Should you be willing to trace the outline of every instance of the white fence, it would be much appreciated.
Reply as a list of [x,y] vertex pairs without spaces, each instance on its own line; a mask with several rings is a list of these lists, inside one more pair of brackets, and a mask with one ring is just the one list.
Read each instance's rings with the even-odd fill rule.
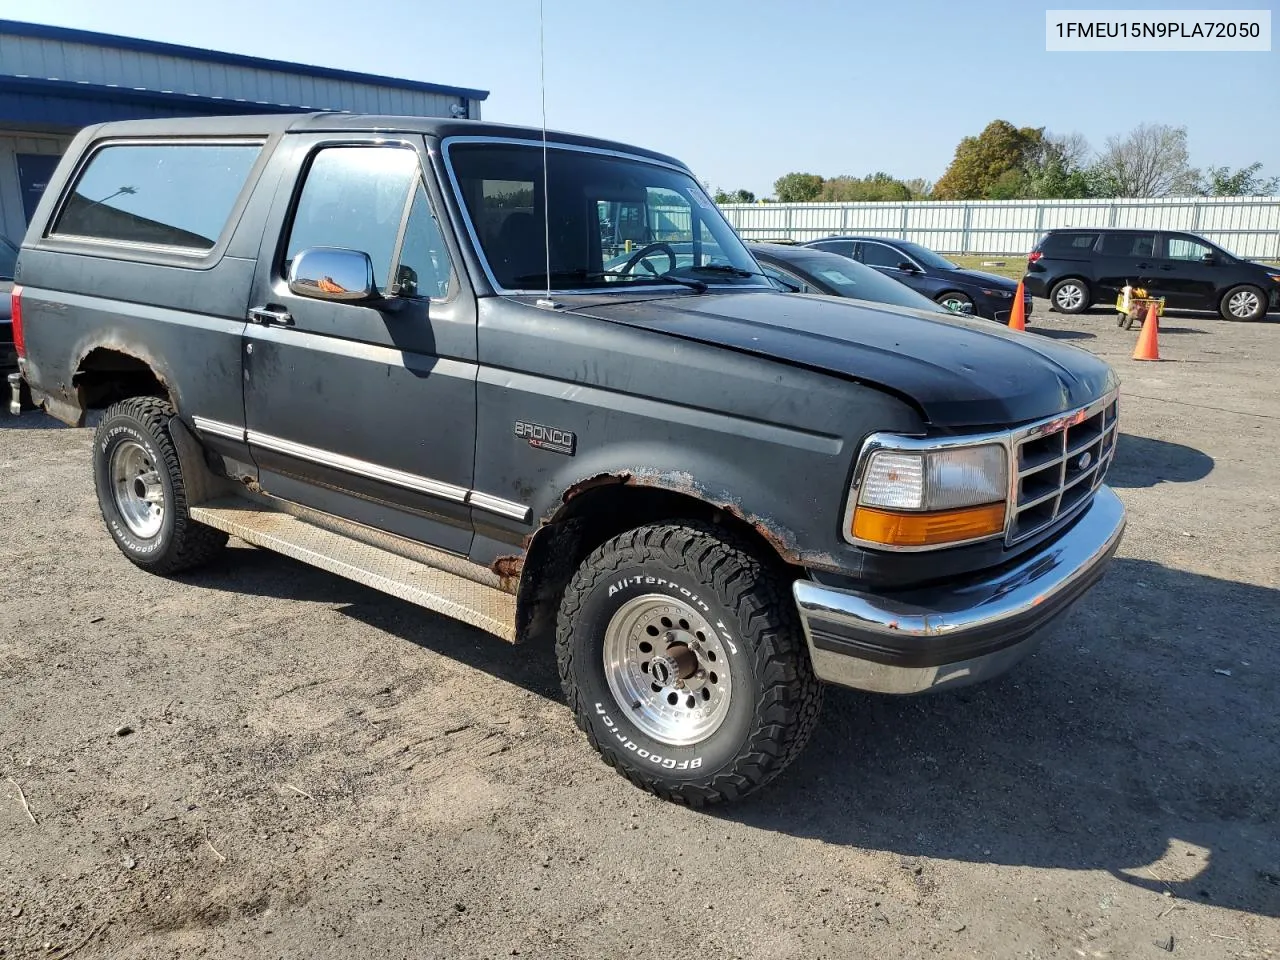
[[914,241],[943,253],[1026,254],[1047,229],[1069,227],[1103,227],[1184,230],[1200,235],[1244,258],[1280,260],[1280,197],[1017,201],[945,201],[723,205],[722,210],[744,239],[788,239],[806,241],[837,234],[867,234]]

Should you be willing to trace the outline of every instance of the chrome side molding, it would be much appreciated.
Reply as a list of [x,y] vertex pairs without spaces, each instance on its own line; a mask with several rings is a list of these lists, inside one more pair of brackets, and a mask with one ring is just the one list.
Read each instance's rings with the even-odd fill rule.
[[194,415],[193,424],[198,432],[246,443],[333,469],[458,503],[466,504],[489,513],[527,523],[531,513],[531,507],[470,488],[465,488],[427,477],[388,467],[248,429],[242,425],[230,424]]

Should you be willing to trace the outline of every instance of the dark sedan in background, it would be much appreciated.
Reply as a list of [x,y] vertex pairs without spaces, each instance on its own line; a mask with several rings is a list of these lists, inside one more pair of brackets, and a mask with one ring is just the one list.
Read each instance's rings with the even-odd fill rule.
[[[878,237],[842,236],[811,242],[806,247],[837,254],[873,268],[952,310],[962,311],[967,304],[975,315],[1003,323],[1008,323],[1017,284],[1005,277],[959,267],[927,248],[911,242]],[[1025,314],[1031,314],[1032,299],[1029,294],[1024,297]]]
[[949,312],[947,308],[925,297],[903,284],[869,267],[836,254],[803,246],[782,245],[770,243],[747,243],[748,248],[765,274],[781,287],[792,292],[820,294],[878,302],[932,312]]

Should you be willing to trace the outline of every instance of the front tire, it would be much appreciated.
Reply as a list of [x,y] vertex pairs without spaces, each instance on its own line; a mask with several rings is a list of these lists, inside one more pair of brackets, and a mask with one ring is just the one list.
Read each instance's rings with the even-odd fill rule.
[[799,753],[817,724],[823,688],[814,676],[786,579],[761,561],[748,545],[710,526],[690,522],[640,527],[604,543],[585,560],[565,590],[559,612],[556,648],[562,686],[580,727],[605,760],[636,785],[666,799],[695,806],[740,798],[776,778]]
[[1050,291],[1050,302],[1053,309],[1064,314],[1078,314],[1087,309],[1091,301],[1091,297],[1089,289],[1085,282],[1076,278],[1066,278],[1055,284]]
[[[956,313],[972,313],[974,306],[973,300],[965,294],[955,291],[941,293],[935,298],[935,302]],[[965,310],[966,305],[970,310]]]
[[1268,306],[1267,298],[1264,292],[1257,288],[1247,285],[1240,285],[1230,289],[1221,299],[1219,307],[1220,314],[1225,320],[1246,322],[1258,320],[1266,314]]
[[133,564],[156,574],[170,574],[192,569],[209,561],[228,542],[226,534],[193,521],[188,514],[186,490],[177,453],[169,432],[169,423],[176,415],[170,403],[151,396],[123,400],[107,409],[95,433],[93,455],[95,486],[104,522],[120,550]]

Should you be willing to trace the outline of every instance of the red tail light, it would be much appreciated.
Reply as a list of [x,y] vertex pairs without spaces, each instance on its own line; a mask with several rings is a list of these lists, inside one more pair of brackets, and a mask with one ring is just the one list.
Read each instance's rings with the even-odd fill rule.
[[1040,250],[1034,250],[1027,255],[1027,261],[1029,264],[1042,260],[1043,254]]
[[24,288],[16,284],[12,287],[11,298],[11,316],[13,340],[15,349],[19,357],[25,357],[25,344],[23,332],[21,304],[21,296]]

